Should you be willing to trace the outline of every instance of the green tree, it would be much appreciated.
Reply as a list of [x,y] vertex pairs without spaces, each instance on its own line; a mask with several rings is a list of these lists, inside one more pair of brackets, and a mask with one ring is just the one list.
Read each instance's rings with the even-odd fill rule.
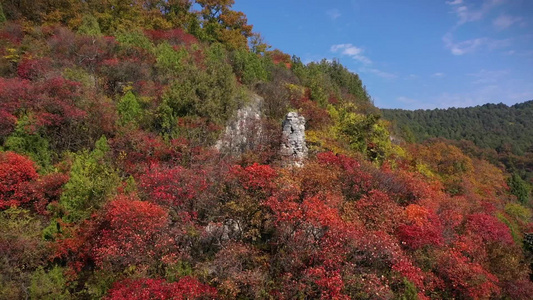
[[266,67],[266,57],[259,55],[244,49],[240,49],[232,52],[232,63],[235,74],[240,78],[242,82],[246,84],[251,85],[259,81],[266,81],[268,78],[268,73]]
[[142,113],[141,108],[134,94],[129,90],[120,100],[117,105],[117,109],[119,116],[119,122],[121,125],[132,124],[134,125],[138,123],[138,120]]
[[526,182],[516,173],[513,173],[511,177],[508,180],[508,186],[509,184],[511,194],[515,195],[520,202],[525,205],[529,204],[530,192],[530,188]]
[[90,14],[87,14],[83,16],[81,25],[78,29],[78,33],[93,36],[101,36],[102,34],[98,21],[94,16]]
[[46,272],[41,265],[32,275],[30,288],[29,289],[31,299],[35,299],[64,300],[72,298],[70,294],[66,289],[67,285],[67,281],[63,274],[63,269],[57,266]]
[[67,213],[66,220],[73,222],[83,220],[89,217],[93,211],[100,208],[110,194],[114,192],[119,182],[119,178],[116,172],[111,165],[110,159],[107,156],[110,148],[104,135],[95,143],[95,148],[92,152],[84,151],[73,155],[74,160],[71,168],[69,181],[65,185],[59,202],[63,206]]
[[51,153],[49,145],[49,141],[38,132],[30,132],[28,128],[32,125],[29,116],[23,116],[18,121],[14,132],[9,136],[7,138],[4,144],[5,150],[10,150],[18,153],[27,155],[41,167],[41,171],[47,172],[51,166]]

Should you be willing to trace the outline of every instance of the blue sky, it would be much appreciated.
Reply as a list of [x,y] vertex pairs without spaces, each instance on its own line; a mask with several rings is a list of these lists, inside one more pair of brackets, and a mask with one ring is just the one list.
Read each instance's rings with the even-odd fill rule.
[[337,59],[350,70],[359,74],[378,108],[426,109],[431,108],[462,107],[501,102],[509,105],[533,99],[533,0],[316,0],[236,0],[233,9],[244,12],[255,31],[261,34],[268,44],[286,53],[297,55],[305,62],[318,61],[322,59]]

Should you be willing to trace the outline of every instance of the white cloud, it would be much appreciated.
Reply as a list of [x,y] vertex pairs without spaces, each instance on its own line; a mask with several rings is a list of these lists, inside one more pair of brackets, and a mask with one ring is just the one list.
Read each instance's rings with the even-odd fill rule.
[[502,30],[506,29],[510,27],[514,24],[522,21],[522,17],[517,17],[506,15],[500,15],[500,16],[493,20],[493,24],[498,30]]
[[372,62],[369,58],[363,55],[364,50],[351,44],[338,44],[330,47],[330,51],[334,53],[340,53],[341,55],[345,55],[350,57],[364,64],[371,64]]
[[389,79],[394,79],[398,77],[397,75],[380,70],[375,68],[370,68],[364,67],[359,69],[359,72],[363,73],[367,73],[375,75],[382,78]]
[[478,3],[481,2],[483,3],[477,7],[470,5],[468,5],[461,0],[456,0],[454,1],[446,1],[446,4],[450,5],[453,11],[456,15],[458,19],[457,26],[470,22],[478,21],[484,18],[492,9],[501,4],[507,0],[492,0],[474,1]]
[[419,101],[408,97],[402,96],[401,96],[396,99],[399,103],[400,102],[407,104],[415,104],[419,102]]
[[475,79],[472,83],[475,84],[493,84],[501,82],[502,79],[510,74],[510,70],[489,70],[481,69],[481,70],[475,73],[470,73],[466,75],[476,78]]
[[339,10],[337,9],[331,9],[327,11],[326,10],[326,14],[333,20],[335,20],[341,16],[341,14]]
[[453,1],[446,1],[446,4],[454,6],[452,5],[458,5],[463,3],[463,0],[455,0]]
[[448,33],[444,35],[442,39],[446,47],[450,50],[453,55],[462,55],[475,52],[479,50],[484,48],[490,50],[498,49],[507,47],[511,45],[511,39],[505,39],[499,40],[487,38],[486,37],[467,40],[458,42],[454,41],[452,33],[448,31]]
[[437,72],[431,75],[433,77],[444,77],[445,75],[445,74],[441,72]]

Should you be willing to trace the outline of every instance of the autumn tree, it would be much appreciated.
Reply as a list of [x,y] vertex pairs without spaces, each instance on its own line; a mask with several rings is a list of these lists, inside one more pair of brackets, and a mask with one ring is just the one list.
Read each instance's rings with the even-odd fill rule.
[[202,32],[196,33],[197,35],[201,35],[205,34],[205,38],[221,42],[226,45],[231,49],[237,49],[248,48],[248,38],[252,36],[252,25],[248,25],[246,16],[241,12],[231,10],[231,6],[234,4],[234,0],[197,0],[196,3],[199,4],[202,9],[199,13],[202,21]]

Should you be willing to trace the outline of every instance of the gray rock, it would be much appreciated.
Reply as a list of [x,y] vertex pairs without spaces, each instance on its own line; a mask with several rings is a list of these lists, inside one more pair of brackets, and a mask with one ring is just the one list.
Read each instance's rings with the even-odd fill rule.
[[285,119],[282,124],[282,134],[280,154],[281,154],[282,158],[286,165],[291,165],[299,167],[303,166],[303,160],[308,156],[308,149],[305,140],[305,118],[294,111],[287,114]]
[[229,122],[221,139],[216,143],[215,148],[222,152],[229,153],[233,155],[238,156],[249,150],[253,149],[261,141],[262,130],[261,123],[263,98],[255,94],[253,94],[248,104],[238,110],[234,118]]
[[209,237],[213,239],[216,244],[220,244],[225,241],[232,239],[239,239],[242,235],[242,226],[240,221],[232,219],[227,219],[221,223],[217,223],[211,222],[205,227],[205,231]]

